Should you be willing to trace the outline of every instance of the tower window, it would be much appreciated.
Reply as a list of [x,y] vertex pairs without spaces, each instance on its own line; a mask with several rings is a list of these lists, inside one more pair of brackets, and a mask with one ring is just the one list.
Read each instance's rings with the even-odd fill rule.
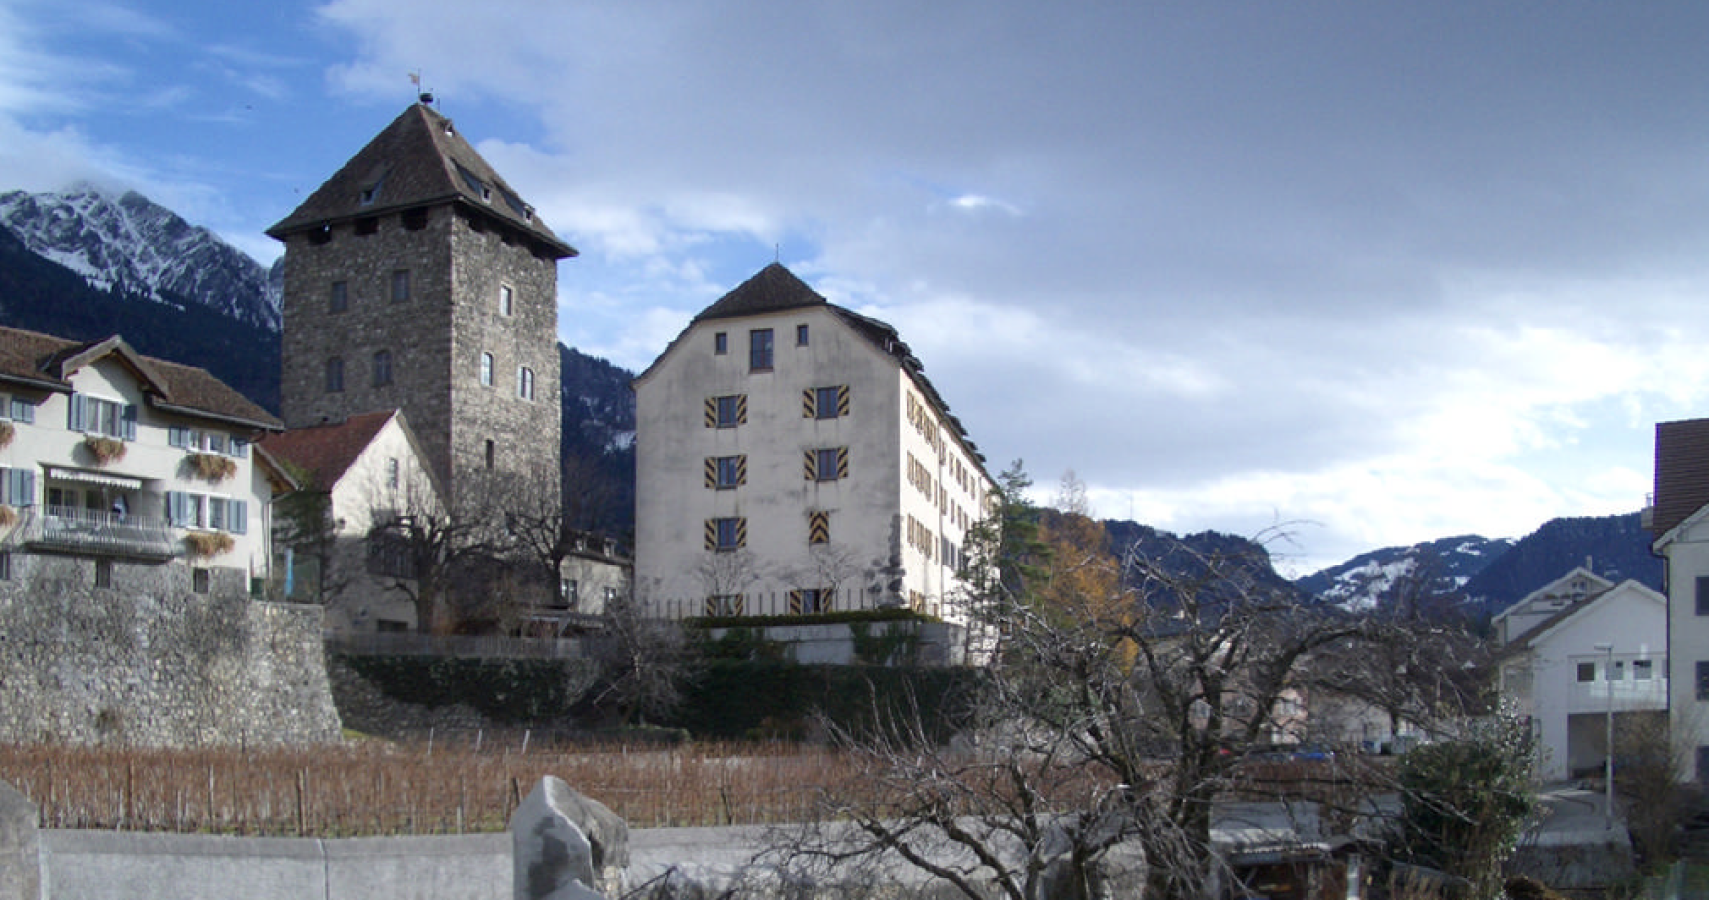
[[332,357],[327,360],[325,376],[326,392],[332,393],[344,391],[344,367],[342,357]]
[[479,383],[483,386],[492,386],[494,382],[494,359],[491,353],[483,352],[480,357],[479,370]]
[[400,215],[400,222],[407,231],[419,231],[424,229],[428,223],[429,213],[426,207],[407,210]]
[[809,326],[806,324],[798,324],[796,330],[796,340],[797,346],[808,346],[809,342]]
[[489,438],[484,445],[484,459],[485,467],[490,470],[495,467],[495,442]]
[[348,287],[346,281],[336,281],[331,283],[329,299],[329,313],[342,313],[348,309]]
[[518,395],[522,400],[534,400],[534,374],[529,367],[520,367],[518,371]]
[[389,351],[383,350],[376,352],[373,356],[373,386],[378,387],[389,386],[392,382],[392,359]]
[[406,269],[393,271],[391,279],[391,301],[396,302],[402,302],[410,299],[410,272]]
[[508,285],[501,285],[499,292],[499,311],[500,315],[508,317],[513,314],[513,305],[514,293],[512,287]]
[[750,371],[770,371],[773,367],[773,361],[774,349],[772,329],[755,329],[750,331]]

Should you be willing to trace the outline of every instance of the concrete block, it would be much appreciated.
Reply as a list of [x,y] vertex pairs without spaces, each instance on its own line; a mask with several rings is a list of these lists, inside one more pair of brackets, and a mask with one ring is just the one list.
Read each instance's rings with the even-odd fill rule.
[[8,784],[0,781],[0,900],[41,900],[41,868],[36,809],[24,796]]

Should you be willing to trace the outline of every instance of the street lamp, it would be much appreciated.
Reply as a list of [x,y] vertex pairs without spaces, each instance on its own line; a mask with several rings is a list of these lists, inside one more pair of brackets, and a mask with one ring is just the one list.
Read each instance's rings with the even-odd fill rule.
[[1613,723],[1613,679],[1612,656],[1613,644],[1609,642],[1593,644],[1593,649],[1605,653],[1604,679],[1606,688],[1605,729],[1605,827],[1612,829],[1614,802],[1614,749],[1612,741]]

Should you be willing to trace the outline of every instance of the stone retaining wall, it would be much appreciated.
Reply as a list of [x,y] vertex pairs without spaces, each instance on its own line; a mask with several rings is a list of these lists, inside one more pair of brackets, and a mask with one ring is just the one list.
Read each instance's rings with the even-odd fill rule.
[[340,739],[340,726],[326,675],[321,638],[322,610],[318,607],[257,602],[247,595],[247,574],[239,569],[212,569],[208,592],[194,592],[190,567],[113,562],[113,582],[125,589],[95,587],[93,559],[15,554],[10,579],[0,582],[0,742],[124,743],[139,746],[266,745],[332,742]]

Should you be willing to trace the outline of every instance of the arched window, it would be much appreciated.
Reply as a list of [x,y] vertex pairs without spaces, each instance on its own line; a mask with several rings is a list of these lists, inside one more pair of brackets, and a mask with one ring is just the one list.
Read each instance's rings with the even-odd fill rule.
[[518,374],[518,397],[527,400],[534,400],[534,374],[529,367],[520,367]]

